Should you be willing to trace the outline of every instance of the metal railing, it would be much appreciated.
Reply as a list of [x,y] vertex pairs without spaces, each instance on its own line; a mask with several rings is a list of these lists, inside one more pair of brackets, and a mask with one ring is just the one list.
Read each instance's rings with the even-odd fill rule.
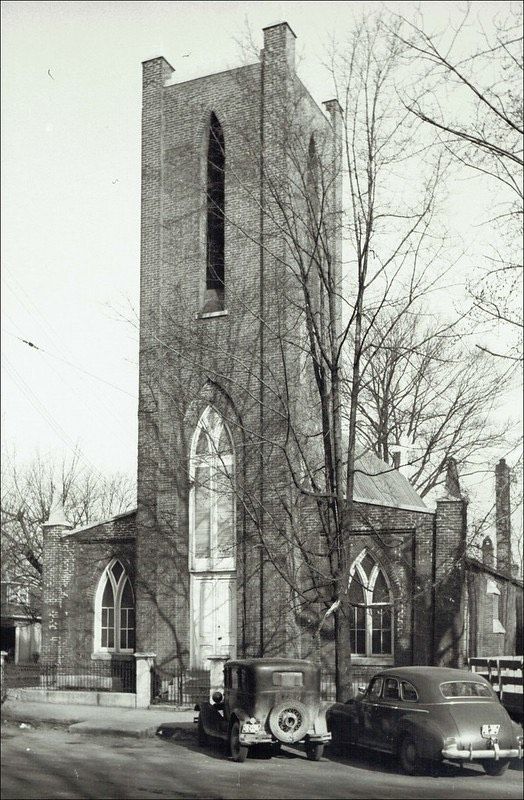
[[198,703],[209,700],[210,696],[210,671],[202,669],[188,669],[178,666],[169,668],[157,666],[153,669],[152,682],[152,703],[157,704],[165,703],[180,706],[193,706]]
[[135,693],[136,689],[136,670],[134,660],[125,660],[92,661],[77,663],[56,663],[42,662],[38,664],[18,664],[6,663],[4,668],[5,672],[5,684],[7,688],[37,688],[49,690],[91,691]]
[[[352,692],[355,697],[360,687],[366,687],[373,676],[379,671],[384,668],[383,665],[365,665],[352,667],[350,671]],[[321,699],[327,701],[335,701],[336,697],[336,689],[335,676],[332,674],[325,674],[323,673],[321,677]]]

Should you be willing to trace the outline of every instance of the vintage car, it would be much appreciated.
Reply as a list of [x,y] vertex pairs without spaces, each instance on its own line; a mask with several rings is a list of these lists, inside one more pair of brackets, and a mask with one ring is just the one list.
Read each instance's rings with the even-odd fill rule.
[[431,763],[449,760],[456,762],[479,761],[488,775],[501,775],[507,768],[512,758],[522,758],[522,729],[509,716],[486,679],[468,671],[448,668],[426,667],[385,668],[374,676],[366,689],[360,689],[357,697],[331,706],[327,714],[328,728],[333,735],[333,748],[355,745],[395,754],[405,772],[412,775],[425,770]]
[[228,661],[224,667],[224,693],[214,692],[212,703],[204,702],[198,708],[198,740],[202,746],[213,740],[222,740],[228,744],[231,756],[237,762],[245,761],[250,747],[264,745],[267,753],[283,744],[293,744],[304,743],[308,759],[318,761],[323,753],[324,745],[332,739],[327,729],[325,712],[329,705],[320,701],[320,668],[314,664],[305,660],[277,658],[254,658]]

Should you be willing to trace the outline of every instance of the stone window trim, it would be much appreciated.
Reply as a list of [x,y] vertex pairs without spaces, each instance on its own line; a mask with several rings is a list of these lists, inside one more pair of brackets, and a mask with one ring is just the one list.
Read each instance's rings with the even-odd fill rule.
[[211,319],[229,316],[229,312],[226,308],[222,310],[215,311],[209,312],[197,312],[195,315],[195,319],[199,320],[202,319]]
[[[357,580],[362,589],[365,600],[364,606],[365,632],[365,652],[352,652],[352,663],[359,665],[373,664],[379,666],[388,666],[394,664],[394,609],[390,582],[386,572],[377,560],[365,547],[354,561],[350,569],[348,585],[348,592],[353,580]],[[390,647],[389,652],[373,653],[373,609],[390,609]],[[380,574],[385,582],[389,598],[388,602],[373,602],[373,593]],[[373,566],[368,576],[362,565],[366,557],[373,562]],[[355,633],[355,642],[358,637]]]
[[[129,576],[122,562],[117,558],[112,558],[105,568],[99,581],[95,595],[94,608],[94,630],[92,660],[116,660],[120,657],[124,661],[126,656],[133,657],[134,647],[120,647],[120,617],[122,596],[125,588],[129,586],[133,600],[133,610],[136,606],[133,589]],[[114,646],[102,646],[102,607],[104,594],[108,580],[109,580],[113,590],[114,608],[114,622],[113,626],[114,636]],[[113,569],[117,564],[121,570],[117,581],[113,573]]]
[[[210,403],[203,412],[195,429],[191,443],[189,465],[190,492],[189,501],[189,569],[190,573],[213,572],[230,572],[236,569],[235,535],[236,531],[236,507],[234,490],[235,470],[234,444],[229,427],[218,410]],[[198,556],[196,550],[197,510],[197,483],[196,478],[198,470],[207,470],[209,485],[209,547],[210,551],[208,556]],[[230,555],[226,556],[220,555],[217,550],[219,531],[219,509],[220,493],[215,491],[217,482],[228,475],[232,485],[231,532]],[[205,453],[197,452],[203,434],[206,438],[209,447]],[[222,450],[224,440],[228,446]]]

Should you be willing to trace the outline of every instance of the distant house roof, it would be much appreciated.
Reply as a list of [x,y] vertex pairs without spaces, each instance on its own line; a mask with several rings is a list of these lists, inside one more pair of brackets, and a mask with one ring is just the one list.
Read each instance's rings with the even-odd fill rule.
[[357,457],[355,468],[354,498],[357,502],[428,513],[433,513],[425,504],[407,478],[396,469],[384,462],[371,452],[367,452]]

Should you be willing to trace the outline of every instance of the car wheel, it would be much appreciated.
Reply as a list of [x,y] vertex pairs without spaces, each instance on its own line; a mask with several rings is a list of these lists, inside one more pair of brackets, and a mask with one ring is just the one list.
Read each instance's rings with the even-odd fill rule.
[[320,761],[322,757],[324,750],[324,743],[306,743],[306,751],[307,759],[313,761]]
[[484,770],[488,775],[496,777],[501,775],[505,773],[508,768],[509,764],[509,759],[502,759],[497,761],[493,760],[488,760],[486,759],[481,762]]
[[233,761],[240,763],[242,763],[246,760],[248,753],[248,746],[241,744],[239,739],[240,725],[238,721],[235,721],[231,727],[230,732],[230,751]]
[[418,753],[416,741],[411,736],[407,735],[401,741],[399,749],[399,759],[402,770],[409,775],[415,775],[421,766],[421,762]]
[[202,717],[203,716],[199,715],[198,722],[197,737],[199,746],[206,746],[208,743],[208,738],[203,725]]

